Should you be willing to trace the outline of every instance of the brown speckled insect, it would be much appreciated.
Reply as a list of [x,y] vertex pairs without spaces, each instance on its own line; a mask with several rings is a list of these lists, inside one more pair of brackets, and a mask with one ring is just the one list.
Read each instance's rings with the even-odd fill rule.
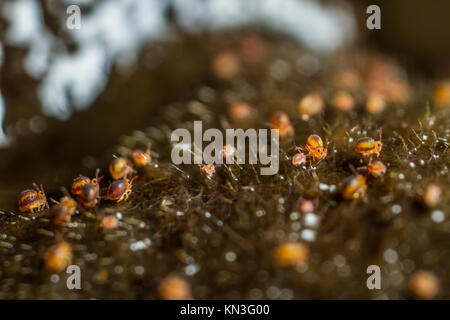
[[19,211],[32,213],[41,211],[45,208],[49,208],[44,190],[42,183],[39,190],[38,186],[34,182],[33,184],[35,190],[30,189],[26,190],[21,193],[19,198],[18,205]]
[[107,199],[118,202],[125,201],[127,200],[132,191],[132,184],[134,180],[138,178],[138,176],[136,176],[129,180],[125,177],[122,179],[112,182],[108,188],[107,193]]
[[328,150],[329,141],[326,147],[325,148],[322,140],[320,136],[313,134],[308,137],[305,147],[308,151],[310,156],[318,160],[321,160],[325,158],[327,154],[327,148]]
[[366,177],[362,175],[357,173],[357,172],[352,165],[351,168],[355,175],[350,176],[344,180],[344,184],[341,192],[342,198],[346,200],[350,200],[357,199],[364,196],[367,190]]
[[122,157],[118,157],[118,158],[113,159],[110,164],[109,169],[111,175],[114,180],[122,179],[122,178],[126,177],[132,173],[133,169],[131,161],[127,159]]
[[82,191],[85,185],[90,184],[92,184],[98,186],[99,183],[103,177],[99,177],[100,168],[97,168],[95,178],[91,179],[85,176],[79,175],[79,177],[75,178],[73,181],[71,189],[71,194],[79,196]]
[[377,157],[378,157],[381,151],[383,145],[382,142],[382,130],[380,127],[379,132],[379,136],[380,140],[376,142],[373,138],[367,137],[360,138],[357,142],[355,149],[356,152],[360,153],[364,156],[371,156],[376,153]]
[[135,150],[130,153],[130,156],[134,163],[137,167],[143,167],[147,165],[151,162],[151,151],[150,149],[151,147],[150,143],[149,143],[145,152],[141,150]]
[[77,207],[77,202],[71,197],[66,188],[62,187],[61,191],[64,195],[60,200],[60,202],[53,206],[50,211],[51,221],[56,224],[59,224],[63,222],[71,222],[71,217],[74,213]]
[[386,167],[383,162],[379,161],[375,161],[375,162],[370,161],[368,165],[366,166],[359,167],[357,170],[367,170],[371,175],[375,177],[379,177],[383,175],[386,171]]
[[278,129],[279,131],[279,136],[282,137],[288,137],[293,135],[294,133],[294,129],[292,125],[288,115],[285,112],[281,111],[276,111],[272,116],[270,125],[272,129]]

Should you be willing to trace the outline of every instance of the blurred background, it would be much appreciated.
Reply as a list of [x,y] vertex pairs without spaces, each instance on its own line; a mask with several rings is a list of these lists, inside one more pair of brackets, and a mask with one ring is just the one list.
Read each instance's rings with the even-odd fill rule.
[[[192,96],[192,90],[213,81],[208,63],[204,63],[216,52],[224,50],[240,39],[246,39],[248,50],[258,52],[260,43],[256,39],[265,39],[267,46],[275,46],[282,38],[304,48],[303,64],[308,66],[310,72],[320,69],[319,60],[355,48],[375,49],[390,55],[407,68],[408,72],[432,79],[448,77],[450,50],[450,23],[446,16],[450,9],[449,1],[393,1],[235,0],[71,0],[3,0],[0,6],[0,208],[14,209],[17,194],[33,181],[47,185],[50,193],[57,186],[70,182],[76,171],[91,171],[98,166],[104,166],[121,134],[158,123],[159,106]],[[367,30],[366,25],[366,9],[369,4],[378,4],[381,9],[381,30]],[[74,3],[81,8],[81,29],[70,30],[65,26],[69,15],[65,10]]]

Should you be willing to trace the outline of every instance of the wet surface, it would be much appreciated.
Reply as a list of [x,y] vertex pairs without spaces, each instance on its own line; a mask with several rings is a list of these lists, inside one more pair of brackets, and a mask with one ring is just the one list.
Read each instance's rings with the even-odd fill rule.
[[[275,40],[266,35],[262,42],[263,54],[254,60],[245,55],[242,45],[246,32],[218,36],[184,37],[178,42],[156,45],[165,52],[165,61],[152,71],[145,68],[145,58],[154,48],[143,50],[137,71],[127,77],[112,74],[106,89],[88,111],[77,113],[65,124],[47,119],[47,129],[43,134],[25,136],[2,155],[2,173],[0,227],[0,298],[159,298],[158,286],[167,275],[179,275],[190,284],[193,298],[245,299],[380,298],[401,299],[415,297],[407,283],[416,270],[428,270],[438,277],[440,286],[439,298],[449,298],[449,260],[450,223],[448,216],[450,205],[448,166],[449,162],[449,110],[431,105],[432,85],[428,80],[410,77],[408,102],[392,98],[384,111],[372,115],[363,108],[369,88],[390,91],[385,86],[392,83],[383,78],[381,88],[375,70],[382,70],[382,77],[398,67],[383,56],[352,50],[326,58],[316,57],[288,40]],[[293,121],[295,137],[281,140],[279,174],[272,176],[259,176],[259,166],[243,165],[221,166],[209,180],[196,165],[173,166],[170,160],[170,132],[177,128],[192,128],[194,120],[202,120],[204,126],[225,129],[235,125],[227,113],[228,105],[243,100],[257,110],[257,115],[246,125],[263,129],[274,110],[285,110]],[[57,226],[51,223],[48,211],[33,215],[16,213],[15,204],[19,193],[33,182],[44,183],[49,195],[58,200],[58,186],[67,185],[80,173],[93,176],[96,166],[107,176],[102,183],[101,196],[105,195],[108,181],[107,166],[113,155],[125,155],[133,148],[145,149],[147,142],[152,142],[153,163],[141,171],[128,201],[117,205],[105,200],[97,207],[76,213],[71,222]],[[340,192],[344,179],[353,174],[348,165],[361,166],[361,156],[354,151],[356,140],[366,136],[377,138],[380,126],[383,130],[383,148],[379,159],[388,167],[382,178],[367,178],[367,195],[352,201],[341,200]],[[44,252],[61,238],[72,246],[74,263],[82,269],[82,290],[67,290],[65,273],[53,273],[44,267]],[[318,163],[309,162],[303,167],[292,167],[291,160],[297,146],[303,146],[311,133],[319,134],[325,142],[331,141],[327,157]],[[332,80],[343,70],[354,70],[357,80],[347,90],[355,96],[356,109],[346,112],[333,108],[330,103],[333,93],[347,82]],[[278,244],[302,241],[309,249],[308,261],[292,266],[281,266],[273,256]],[[313,91],[319,92],[325,101],[324,111],[306,118],[296,113],[299,98]],[[231,51],[238,63],[237,72],[226,79],[217,77],[210,67],[217,54]],[[429,209],[422,201],[423,192],[430,181],[443,187],[439,204]],[[380,265],[382,273],[382,290],[368,290],[366,268],[373,264]],[[117,229],[107,231],[100,228],[100,219],[113,214],[121,221]],[[317,202],[312,212],[302,214],[299,203],[304,198]]]

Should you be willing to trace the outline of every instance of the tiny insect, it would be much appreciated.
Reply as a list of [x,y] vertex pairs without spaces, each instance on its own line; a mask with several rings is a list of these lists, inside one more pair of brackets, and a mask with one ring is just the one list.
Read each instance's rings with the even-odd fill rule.
[[122,179],[122,178],[126,177],[132,173],[133,171],[132,163],[127,159],[122,157],[118,157],[118,158],[113,159],[110,164],[109,169],[111,175],[114,180]]
[[78,196],[82,192],[83,188],[86,184],[89,184],[98,185],[101,180],[102,180],[103,176],[99,177],[100,168],[97,168],[95,178],[91,179],[85,176],[79,175],[79,177],[75,178],[73,181],[71,189],[71,193]]
[[214,175],[216,171],[215,168],[216,166],[213,164],[208,164],[206,165],[201,165],[200,168],[201,172],[206,175],[208,179],[211,179],[213,175]]
[[364,156],[369,156],[371,157],[374,153],[378,157],[381,151],[383,145],[382,140],[382,130],[380,127],[379,132],[379,141],[375,141],[373,138],[367,137],[360,138],[357,142],[355,149],[356,152],[360,153]]
[[423,199],[425,204],[430,207],[433,207],[440,203],[441,195],[442,191],[440,186],[439,185],[434,183],[430,183],[426,188],[423,195]]
[[122,179],[112,182],[108,188],[107,193],[107,199],[118,202],[125,201],[127,200],[132,191],[132,184],[134,180],[138,178],[138,176],[136,176],[129,180],[125,177]]
[[410,288],[418,298],[423,299],[429,300],[434,298],[439,293],[440,289],[440,285],[438,277],[433,273],[429,271],[421,270],[417,270],[411,277],[409,281],[409,286]]
[[108,215],[110,216],[106,216],[101,219],[100,226],[105,230],[112,230],[117,228],[119,224],[119,221],[117,217],[113,215]]
[[373,114],[377,114],[383,111],[386,107],[386,101],[383,95],[375,93],[371,93],[367,98],[366,105],[366,109],[369,113]]
[[300,209],[302,213],[313,213],[316,206],[317,200],[305,199],[301,199],[300,202]]
[[236,152],[236,149],[230,144],[228,144],[222,147],[224,148],[221,150],[219,155],[220,157],[225,159],[230,158],[232,159]]
[[48,270],[55,272],[62,272],[67,266],[71,264],[72,260],[72,248],[66,241],[62,241],[52,246],[45,252],[44,259],[45,265]]
[[302,98],[298,105],[298,112],[300,116],[312,116],[318,113],[323,110],[324,106],[323,98],[319,95],[321,94],[314,93],[310,94],[309,94]]
[[327,154],[328,145],[331,143],[329,141],[327,145],[325,148],[323,142],[320,136],[313,134],[308,137],[305,147],[309,153],[308,152],[308,156],[312,156],[314,158],[318,160],[321,160],[325,158]]
[[275,250],[275,259],[277,263],[283,266],[294,266],[303,263],[307,261],[309,257],[309,249],[307,245],[299,242],[288,242],[279,245]]
[[295,166],[300,166],[306,163],[306,155],[298,149],[298,153],[295,154],[292,158],[292,164]]
[[344,180],[344,182],[341,194],[343,199],[350,200],[357,199],[364,196],[367,190],[366,177],[362,175],[357,173],[355,169],[351,167],[354,174]]
[[222,79],[227,80],[232,78],[238,74],[240,70],[240,62],[238,57],[231,51],[225,51],[220,53],[213,59],[212,64],[212,71],[216,77]]
[[433,100],[435,104],[439,107],[446,107],[450,106],[450,81],[445,81],[438,83],[435,88],[433,95]]
[[85,207],[94,207],[100,200],[99,186],[94,184],[88,183],[83,188],[80,194],[78,195],[77,200]]
[[18,207],[20,212],[27,212],[32,213],[41,211],[45,208],[49,208],[44,190],[42,183],[39,190],[38,186],[34,182],[33,184],[35,190],[30,189],[23,191],[20,195],[18,203]]
[[281,111],[277,111],[272,115],[271,119],[271,123],[270,125],[272,129],[278,129],[279,135],[281,137],[288,137],[293,135],[294,133],[294,129],[288,115],[285,112]]
[[150,143],[149,143],[145,152],[141,150],[135,150],[130,153],[130,156],[134,163],[137,167],[143,167],[147,165],[151,162],[151,152],[150,147],[151,147]]
[[63,222],[71,222],[71,217],[75,211],[77,207],[77,202],[71,197],[66,188],[62,187],[61,190],[64,195],[60,200],[60,202],[53,206],[50,211],[51,221],[56,224],[59,224]]
[[340,110],[343,111],[349,111],[353,109],[355,104],[355,101],[352,95],[345,91],[339,90],[341,91],[336,92],[332,100],[332,104],[335,108]]
[[191,288],[187,281],[177,276],[173,275],[169,275],[161,281],[158,287],[158,293],[161,298],[165,300],[185,300],[192,299]]
[[254,110],[246,103],[234,103],[228,108],[228,112],[231,119],[234,120],[241,120],[249,118],[254,112]]
[[356,170],[360,171],[361,170],[367,170],[371,175],[375,177],[379,177],[386,173],[386,167],[383,162],[379,161],[375,161],[375,162],[370,161],[368,165],[360,167]]

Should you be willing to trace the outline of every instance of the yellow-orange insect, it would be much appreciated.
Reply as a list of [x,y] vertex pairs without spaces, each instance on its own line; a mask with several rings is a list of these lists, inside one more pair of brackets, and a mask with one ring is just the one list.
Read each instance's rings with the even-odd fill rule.
[[75,211],[77,207],[77,202],[71,197],[66,188],[62,187],[61,190],[64,195],[60,200],[60,202],[53,206],[50,211],[51,221],[56,224],[59,224],[63,222],[71,222],[71,217]]
[[71,264],[72,258],[72,248],[66,241],[62,241],[52,246],[45,252],[44,259],[45,265],[48,270],[55,272],[61,272],[65,270],[67,266]]
[[241,120],[246,119],[250,117],[254,111],[247,103],[243,103],[239,102],[240,103],[235,103],[231,105],[228,109],[228,113],[229,113],[231,119],[236,120]]
[[383,145],[382,140],[382,130],[380,127],[379,132],[379,136],[380,140],[376,142],[373,138],[367,137],[362,138],[358,140],[355,149],[356,152],[360,153],[364,156],[369,156],[371,157],[374,153],[378,157],[381,151]]
[[145,152],[141,150],[135,150],[130,153],[130,156],[134,163],[137,167],[142,167],[148,165],[151,161],[151,152],[150,147],[151,147],[150,143],[149,143]]
[[208,164],[206,165],[201,165],[200,168],[201,172],[206,175],[207,178],[210,179],[212,178],[216,171],[216,166],[213,164]]
[[288,115],[285,112],[281,111],[277,111],[272,115],[271,120],[271,128],[274,129],[278,129],[279,131],[279,136],[282,137],[288,137],[293,135],[294,133],[294,129]]
[[299,242],[288,242],[279,245],[275,251],[275,259],[277,263],[283,266],[294,266],[303,263],[307,261],[309,256],[309,249],[307,245]]
[[325,148],[322,140],[320,136],[313,134],[308,137],[305,147],[309,153],[308,155],[318,160],[321,160],[325,158],[327,154],[327,151],[329,142]]
[[324,107],[324,103],[322,98],[320,94],[316,93],[312,93],[302,98],[298,105],[297,109],[300,116],[312,116],[322,111]]
[[44,190],[42,183],[39,190],[38,186],[34,182],[33,184],[35,190],[31,190],[31,189],[23,191],[20,195],[19,199],[18,204],[19,211],[32,213],[41,211],[45,208],[49,208]]
[[117,180],[126,177],[132,173],[133,171],[132,163],[128,159],[121,157],[112,160],[110,164],[109,169],[111,175],[114,180]]
[[375,177],[379,177],[386,173],[386,167],[383,162],[379,161],[375,161],[375,162],[370,161],[370,162],[367,166],[359,167],[358,170],[367,170],[371,175]]
[[85,185],[90,184],[97,186],[103,177],[99,177],[100,168],[97,168],[95,178],[91,179],[85,176],[79,175],[79,177],[75,178],[73,181],[71,189],[71,193],[74,195],[80,195]]
[[367,188],[366,179],[367,178],[360,174],[355,173],[357,174],[351,176],[346,179],[345,179],[341,194],[343,199],[348,200],[358,199],[359,198],[364,196],[366,192]]

